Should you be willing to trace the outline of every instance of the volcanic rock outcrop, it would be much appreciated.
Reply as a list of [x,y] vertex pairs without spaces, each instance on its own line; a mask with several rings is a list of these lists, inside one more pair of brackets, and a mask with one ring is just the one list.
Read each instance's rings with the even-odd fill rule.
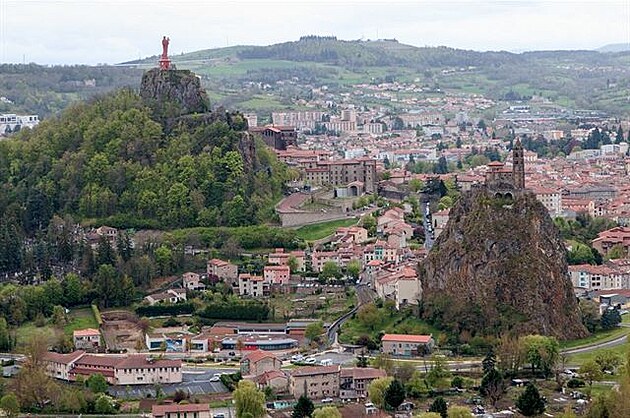
[[462,195],[450,212],[449,222],[427,258],[418,266],[422,284],[422,313],[423,317],[460,335],[500,335],[506,333],[521,335],[534,333],[553,336],[563,340],[583,337],[588,334],[582,323],[570,280],[566,260],[566,249],[557,229],[544,206],[529,192],[518,193],[513,199],[496,197],[481,187]]

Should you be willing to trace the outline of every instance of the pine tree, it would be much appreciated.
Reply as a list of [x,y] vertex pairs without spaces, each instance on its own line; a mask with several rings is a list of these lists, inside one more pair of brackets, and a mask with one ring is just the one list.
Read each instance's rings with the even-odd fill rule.
[[429,408],[429,412],[434,412],[439,413],[442,418],[447,418],[448,414],[448,407],[446,401],[441,397],[437,397],[433,402]]
[[482,366],[483,372],[484,375],[488,373],[492,370],[495,369],[496,361],[496,356],[492,348],[490,348],[490,349],[486,355],[482,362]]
[[385,393],[385,403],[395,410],[403,403],[406,394],[403,386],[399,380],[397,378],[391,382]]
[[313,413],[315,409],[313,403],[306,395],[302,395],[298,400],[296,405],[293,411],[292,418],[306,418],[310,417]]
[[541,397],[537,389],[534,385],[530,383],[527,386],[525,390],[518,398],[516,402],[516,406],[523,415],[527,416],[531,416],[535,415],[540,414],[545,411],[545,405],[544,401]]

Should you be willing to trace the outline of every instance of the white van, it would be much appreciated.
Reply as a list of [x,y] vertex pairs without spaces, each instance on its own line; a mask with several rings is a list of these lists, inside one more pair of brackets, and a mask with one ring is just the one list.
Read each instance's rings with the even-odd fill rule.
[[332,359],[324,359],[320,360],[320,365],[323,366],[332,366],[333,364],[333,363]]

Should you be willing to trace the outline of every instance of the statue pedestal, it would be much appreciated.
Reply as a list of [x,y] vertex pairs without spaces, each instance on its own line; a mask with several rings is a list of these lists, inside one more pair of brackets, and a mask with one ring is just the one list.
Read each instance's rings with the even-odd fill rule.
[[171,60],[168,58],[162,57],[159,61],[159,65],[160,69],[167,70],[170,68]]

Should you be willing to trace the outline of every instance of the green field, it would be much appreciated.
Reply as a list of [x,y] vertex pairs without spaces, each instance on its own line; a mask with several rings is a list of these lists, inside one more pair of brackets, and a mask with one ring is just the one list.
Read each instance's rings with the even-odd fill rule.
[[[18,351],[25,346],[33,338],[43,338],[47,343],[47,345],[54,345],[61,331],[61,330],[48,323],[42,327],[38,327],[32,322],[27,322],[16,329],[17,345]],[[68,322],[63,328],[63,333],[70,336],[74,330],[88,328],[98,328],[98,324],[94,318],[90,308],[72,309],[68,315]]]
[[575,365],[580,365],[589,361],[594,360],[599,353],[606,352],[610,352],[614,353],[618,355],[625,360],[627,354],[630,347],[628,344],[623,344],[608,348],[604,348],[588,352],[575,354],[568,356],[568,364]]
[[585,338],[576,340],[566,341],[561,343],[561,348],[563,349],[572,348],[594,344],[609,341],[630,333],[630,328],[624,327],[620,327],[611,330],[599,331]]
[[357,338],[363,335],[370,335],[372,339],[377,340],[377,335],[382,331],[386,333],[411,334],[432,334],[436,340],[441,332],[427,323],[420,319],[412,316],[401,317],[398,313],[392,315],[384,308],[379,308],[380,323],[376,326],[372,328],[366,326],[354,317],[345,322],[341,328],[338,340],[342,343],[354,343]]
[[348,219],[343,219],[319,223],[318,224],[308,225],[301,227],[296,230],[298,238],[308,241],[312,241],[324,238],[334,233],[337,228],[342,227],[348,227],[356,224],[357,220],[353,218],[346,218]]

